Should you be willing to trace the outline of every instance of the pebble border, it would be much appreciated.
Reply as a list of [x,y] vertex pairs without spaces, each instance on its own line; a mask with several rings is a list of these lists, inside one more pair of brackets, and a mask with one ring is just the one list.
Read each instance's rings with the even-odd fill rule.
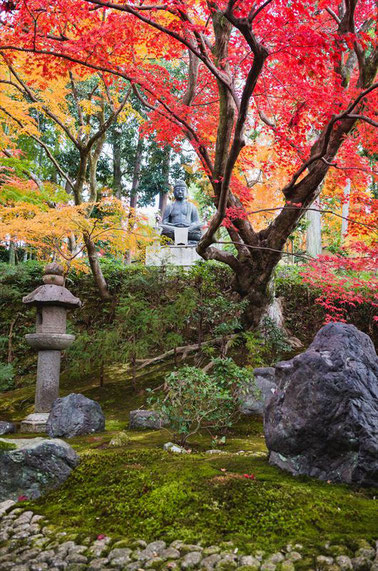
[[155,541],[147,544],[144,540],[138,540],[131,544],[126,541],[115,541],[106,536],[99,536],[95,541],[88,537],[80,545],[69,539],[70,535],[64,532],[56,532],[42,516],[18,507],[12,500],[0,503],[0,571],[61,571],[98,571],[104,569],[135,571],[147,569],[155,569],[166,571],[200,569],[205,571],[243,569],[247,571],[292,571],[298,568],[314,571],[345,571],[349,570],[362,571],[378,571],[378,539],[374,547],[368,542],[361,539],[360,546],[352,558],[342,553],[343,547],[324,544],[330,555],[318,555],[310,559],[302,555],[303,546],[299,544],[289,545],[281,551],[269,554],[261,550],[249,555],[241,554],[229,543],[228,548],[217,546],[203,547],[199,545],[190,545],[178,540],[168,545],[163,541]]

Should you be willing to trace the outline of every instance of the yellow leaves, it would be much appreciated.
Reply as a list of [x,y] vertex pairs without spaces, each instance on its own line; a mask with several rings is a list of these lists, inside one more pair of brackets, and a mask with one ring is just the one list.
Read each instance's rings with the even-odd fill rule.
[[117,123],[123,123],[127,122],[127,120],[132,118],[133,119],[137,120],[139,124],[143,123],[144,121],[143,117],[141,115],[137,110],[133,109],[132,105],[130,103],[126,103],[123,109],[119,114],[117,118]]
[[79,104],[83,111],[86,115],[95,115],[101,112],[101,106],[92,100],[86,99],[82,99],[79,103]]
[[[123,255],[130,249],[136,251],[144,248],[155,239],[154,231],[146,224],[144,220],[134,212],[130,212],[120,200],[110,196],[97,203],[86,203],[79,206],[61,203],[49,206],[22,201],[4,204],[0,204],[0,242],[13,241],[25,244],[37,251],[38,258],[45,259],[52,256],[61,260],[83,266],[85,258],[85,250],[83,235],[88,234],[97,246],[100,255],[106,252],[118,256]],[[71,242],[77,244],[73,250],[70,246]]]

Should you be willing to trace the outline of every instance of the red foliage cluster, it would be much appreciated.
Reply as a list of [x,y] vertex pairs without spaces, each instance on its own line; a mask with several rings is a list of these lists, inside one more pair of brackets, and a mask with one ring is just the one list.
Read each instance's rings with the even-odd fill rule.
[[[378,280],[375,273],[378,259],[378,247],[371,248],[361,242],[353,245],[353,256],[334,255],[330,256],[322,256],[311,261],[300,274],[304,282],[322,291],[316,300],[326,311],[326,322],[335,321],[345,322],[348,310],[362,304],[368,304],[375,310],[378,306]],[[378,322],[378,316],[374,315],[373,319]]]

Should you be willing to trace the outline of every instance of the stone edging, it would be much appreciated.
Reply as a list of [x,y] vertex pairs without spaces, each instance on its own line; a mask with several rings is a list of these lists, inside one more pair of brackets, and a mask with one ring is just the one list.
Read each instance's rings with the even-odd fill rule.
[[378,571],[378,540],[373,548],[367,541],[361,540],[361,546],[352,559],[342,552],[342,546],[324,545],[329,555],[320,555],[309,558],[302,555],[303,546],[299,544],[286,546],[282,551],[270,554],[260,550],[248,555],[241,554],[229,543],[228,545],[204,547],[200,545],[190,545],[178,540],[168,545],[163,541],[155,541],[148,544],[142,540],[137,540],[132,543],[125,541],[115,541],[108,537],[101,535],[95,541],[88,537],[78,545],[68,533],[55,531],[48,523],[44,517],[16,506],[15,502],[10,500],[0,503],[0,571],[43,571],[48,569],[52,571],[96,571],[104,569],[135,571],[146,569],[157,569],[167,571],[199,569],[207,571],[214,569],[226,571],[236,569],[243,569],[247,571],[291,571],[297,568],[313,570],[345,571],[349,570],[364,571]]

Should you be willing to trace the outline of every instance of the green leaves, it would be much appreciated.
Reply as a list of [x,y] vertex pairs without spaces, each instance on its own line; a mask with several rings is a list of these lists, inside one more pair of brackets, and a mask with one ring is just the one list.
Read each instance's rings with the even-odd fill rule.
[[185,443],[189,437],[205,426],[209,430],[219,431],[231,426],[238,416],[238,393],[246,383],[251,381],[251,373],[245,369],[239,368],[232,359],[219,359],[214,359],[211,374],[199,368],[186,366],[173,373],[169,374],[165,379],[164,396],[151,396],[148,401],[154,404],[169,420],[172,427],[176,431],[181,443]]

